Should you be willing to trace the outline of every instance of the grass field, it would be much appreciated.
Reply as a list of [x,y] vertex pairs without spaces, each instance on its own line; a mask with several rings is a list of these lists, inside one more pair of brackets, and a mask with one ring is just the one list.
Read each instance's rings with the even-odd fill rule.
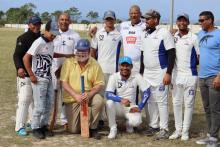
[[[0,28],[0,86],[1,84],[0,93],[0,146],[7,147],[11,146],[15,147],[19,146],[23,147],[28,146],[52,146],[56,147],[61,146],[107,146],[111,147],[114,146],[126,146],[130,147],[137,146],[142,147],[140,146],[158,147],[156,146],[165,147],[188,147],[199,146],[195,144],[196,140],[205,135],[206,125],[205,121],[204,114],[201,102],[200,94],[198,91],[197,93],[194,113],[190,136],[191,136],[190,140],[186,142],[183,142],[179,140],[172,141],[168,140],[162,141],[154,141],[153,138],[144,136],[141,132],[145,129],[144,125],[138,129],[137,133],[131,134],[127,134],[123,132],[119,134],[117,139],[113,141],[108,139],[104,134],[102,140],[98,141],[93,139],[85,139],[80,137],[80,135],[75,135],[69,134],[65,132],[56,132],[55,136],[41,141],[34,139],[31,134],[27,137],[20,137],[15,134],[14,129],[15,112],[16,108],[17,101],[16,96],[16,73],[12,58],[15,46],[17,36],[21,34],[23,30]],[[172,113],[171,97],[170,99],[169,105],[170,107],[170,114],[169,123],[170,133],[174,130],[173,111]],[[80,32],[81,36],[84,37],[86,36],[86,32]],[[106,134],[107,129],[104,129],[104,133]]]

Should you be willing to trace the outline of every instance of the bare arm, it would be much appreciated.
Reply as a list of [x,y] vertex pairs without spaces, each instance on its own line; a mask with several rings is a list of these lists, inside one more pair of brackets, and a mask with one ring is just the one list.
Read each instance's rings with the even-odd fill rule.
[[92,58],[97,59],[97,55],[96,57],[97,53],[96,49],[92,48],[91,49],[90,54],[91,52],[91,57],[94,57]]
[[67,82],[63,81],[62,82],[62,87],[74,98],[75,98],[78,103],[81,103],[84,98],[83,98],[82,94],[80,94],[76,93],[76,92]]
[[68,58],[76,56],[73,54],[66,54],[54,53],[53,58],[59,58],[64,57]]
[[101,91],[104,87],[104,85],[97,85],[93,87],[90,91],[89,93],[88,91],[88,99],[94,98],[93,97],[93,96]]
[[32,55],[31,55],[27,53],[26,53],[23,58],[24,65],[30,77],[31,82],[33,83],[37,83],[37,79],[33,72],[31,68],[31,64],[29,63],[31,63]]

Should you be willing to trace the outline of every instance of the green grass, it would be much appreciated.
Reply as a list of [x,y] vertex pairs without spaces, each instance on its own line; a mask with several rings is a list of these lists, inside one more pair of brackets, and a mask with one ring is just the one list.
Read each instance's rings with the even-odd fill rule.
[[[14,123],[16,106],[17,102],[16,93],[16,73],[12,58],[15,46],[17,36],[24,32],[23,30],[0,28],[0,86],[1,84],[0,93],[0,146],[22,146],[20,147],[29,146],[91,146],[131,146],[150,146],[154,147],[158,146],[165,147],[176,147],[174,146],[183,147],[189,147],[198,146],[194,143],[199,137],[204,136],[206,128],[204,115],[200,95],[198,91],[196,98],[195,108],[191,130],[191,139],[187,142],[183,142],[179,140],[172,141],[168,140],[164,141],[155,141],[151,138],[138,133],[133,134],[119,133],[118,137],[115,141],[108,140],[106,136],[100,141],[98,141],[91,139],[85,139],[80,137],[80,135],[71,135],[67,133],[57,133],[54,137],[46,139],[41,141],[34,139],[31,135],[27,137],[20,137],[15,134],[14,129]],[[170,118],[169,122],[170,132],[174,131],[173,111],[172,113],[171,97],[169,101],[170,109]],[[87,32],[80,32],[81,37],[87,38]],[[146,127],[143,125],[139,130]]]

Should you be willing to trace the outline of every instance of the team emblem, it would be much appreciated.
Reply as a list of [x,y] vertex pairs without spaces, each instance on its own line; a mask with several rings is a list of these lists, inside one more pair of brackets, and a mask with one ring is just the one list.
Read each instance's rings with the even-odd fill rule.
[[121,88],[122,86],[122,82],[118,82],[118,88]]
[[165,86],[164,85],[160,85],[159,87],[159,91],[165,91]]
[[99,41],[102,41],[104,39],[104,35],[99,35]]
[[190,89],[189,91],[189,95],[190,95],[194,96],[195,94],[195,90],[194,89]]
[[25,82],[21,82],[20,85],[21,88],[23,86],[26,85]]
[[178,39],[178,37],[174,37],[174,42],[177,43]]
[[145,34],[144,38],[148,38],[146,37],[150,34],[146,33]]

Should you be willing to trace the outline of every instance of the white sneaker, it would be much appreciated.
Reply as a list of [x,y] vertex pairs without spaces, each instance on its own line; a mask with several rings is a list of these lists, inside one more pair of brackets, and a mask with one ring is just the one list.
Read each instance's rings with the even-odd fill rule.
[[127,122],[126,124],[126,132],[129,133],[133,133],[134,131],[133,126],[130,126]]
[[176,130],[175,130],[171,136],[169,136],[169,139],[173,140],[174,139],[179,139],[177,138],[181,137],[181,132]]
[[182,141],[186,141],[189,140],[189,132],[187,131],[183,131],[182,134],[181,139]]
[[209,141],[209,137],[207,135],[207,137],[196,141],[196,143],[202,145],[203,144],[207,144]]
[[115,139],[117,134],[117,128],[113,127],[115,128],[111,128],[110,131],[109,136],[108,134],[108,139]]

